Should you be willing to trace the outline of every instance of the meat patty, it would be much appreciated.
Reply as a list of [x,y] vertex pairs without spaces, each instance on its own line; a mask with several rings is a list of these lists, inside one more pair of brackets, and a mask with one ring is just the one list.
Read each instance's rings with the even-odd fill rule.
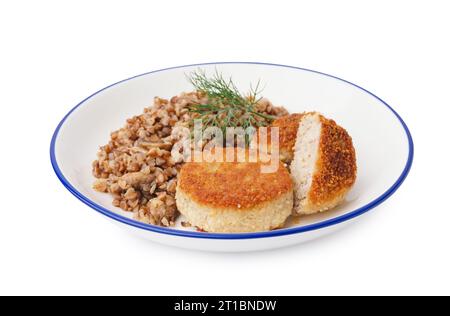
[[303,215],[326,211],[341,203],[356,181],[357,170],[355,149],[351,138],[345,129],[341,127],[334,122],[317,113],[306,113],[301,118],[296,138],[294,158],[290,167],[295,189],[295,202],[294,213]]
[[251,162],[248,158],[243,162],[190,162],[185,164],[180,171],[176,197],[177,208],[188,220],[192,224],[207,232],[228,233],[267,231],[281,227],[292,212],[293,204],[293,182],[287,169],[280,163],[276,172],[264,173],[261,168],[265,162]]

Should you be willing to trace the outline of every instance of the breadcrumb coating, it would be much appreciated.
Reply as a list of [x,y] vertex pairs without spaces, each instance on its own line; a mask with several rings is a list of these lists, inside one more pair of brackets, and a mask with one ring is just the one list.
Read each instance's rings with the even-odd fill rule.
[[[273,121],[271,127],[279,127],[279,145],[280,159],[284,162],[288,163],[292,161],[294,156],[294,149],[296,141],[297,133],[299,126],[301,120],[305,113],[296,113],[281,117]],[[270,129],[268,131],[268,144],[271,144]]]
[[280,163],[277,171],[272,173],[261,173],[261,166],[267,162],[247,162],[189,162],[184,165],[181,170],[179,176],[178,190],[181,190],[196,202],[205,205],[217,208],[236,208],[236,210],[246,210],[278,198],[287,193],[293,191],[293,183],[290,175],[287,169]]
[[334,120],[330,120],[320,115],[320,119],[322,124],[321,136],[319,146],[319,153],[316,165],[316,171],[313,176],[312,184],[308,196],[311,204],[316,205],[320,205],[336,197],[344,194],[352,187],[356,180],[357,172],[356,155],[352,139],[345,129],[338,125]]

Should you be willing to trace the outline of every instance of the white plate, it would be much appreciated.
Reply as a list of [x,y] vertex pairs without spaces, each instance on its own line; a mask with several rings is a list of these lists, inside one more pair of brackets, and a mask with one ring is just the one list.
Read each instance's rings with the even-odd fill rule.
[[[377,206],[397,190],[409,172],[413,157],[413,142],[407,127],[401,118],[390,106],[368,91],[354,84],[336,77],[314,71],[289,66],[260,63],[229,62],[201,64],[177,67],[150,72],[116,83],[97,92],[84,100],[68,113],[56,129],[51,144],[51,161],[57,175],[67,189],[84,203],[124,227],[150,240],[179,247],[211,251],[246,251],[276,248],[303,242],[328,233]],[[94,178],[91,173],[91,163],[95,158],[99,146],[108,143],[110,132],[123,126],[126,119],[143,112],[143,108],[152,104],[154,96],[167,98],[192,89],[184,74],[200,68],[210,73],[217,70],[227,76],[232,76],[238,87],[247,91],[250,82],[261,80],[265,87],[263,94],[275,104],[285,106],[291,113],[315,110],[334,120],[347,129],[353,138],[358,160],[358,179],[346,202],[337,209],[327,213],[303,218],[299,221],[289,223],[287,228],[269,232],[236,234],[218,234],[198,232],[178,226],[174,228],[159,227],[138,222],[132,219],[130,214],[112,206],[110,195],[95,192],[92,188]]]

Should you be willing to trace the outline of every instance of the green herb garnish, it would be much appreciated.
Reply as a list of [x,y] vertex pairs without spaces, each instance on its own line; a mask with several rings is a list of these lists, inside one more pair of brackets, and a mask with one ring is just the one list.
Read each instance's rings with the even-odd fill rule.
[[189,110],[196,114],[193,118],[202,120],[203,129],[210,127],[219,127],[225,135],[227,127],[241,127],[245,129],[249,127],[259,127],[269,125],[276,117],[259,112],[256,107],[257,103],[262,99],[259,96],[260,92],[260,81],[254,89],[251,85],[250,91],[246,96],[241,94],[231,79],[226,80],[217,70],[213,77],[207,77],[204,71],[199,70],[190,74],[188,79],[197,91],[205,94],[208,98],[207,104],[193,104],[189,106]]

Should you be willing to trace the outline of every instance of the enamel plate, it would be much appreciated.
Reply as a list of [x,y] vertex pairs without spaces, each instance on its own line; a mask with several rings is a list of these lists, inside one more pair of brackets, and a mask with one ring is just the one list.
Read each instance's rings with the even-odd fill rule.
[[[68,190],[84,203],[129,231],[149,240],[169,245],[192,249],[211,251],[248,251],[270,249],[301,243],[334,231],[380,204],[395,192],[407,176],[413,160],[413,142],[407,126],[394,109],[379,98],[361,87],[336,77],[315,71],[289,66],[260,63],[234,62],[222,62],[175,67],[150,72],[115,83],[93,94],[71,110],[58,126],[51,142],[51,161],[57,176]],[[122,128],[126,119],[142,113],[143,109],[151,105],[155,96],[169,98],[183,91],[191,91],[192,87],[187,81],[185,75],[200,68],[211,74],[217,70],[227,77],[231,76],[241,91],[247,91],[250,83],[260,80],[264,87],[263,95],[277,105],[282,105],[291,113],[315,110],[336,121],[347,130],[353,139],[357,155],[358,180],[344,203],[334,211],[290,221],[286,228],[267,232],[235,234],[219,234],[198,232],[190,228],[183,228],[179,223],[173,228],[158,227],[133,220],[132,215],[112,206],[112,197],[92,190],[94,179],[90,168],[100,145],[108,144],[110,132]]]

